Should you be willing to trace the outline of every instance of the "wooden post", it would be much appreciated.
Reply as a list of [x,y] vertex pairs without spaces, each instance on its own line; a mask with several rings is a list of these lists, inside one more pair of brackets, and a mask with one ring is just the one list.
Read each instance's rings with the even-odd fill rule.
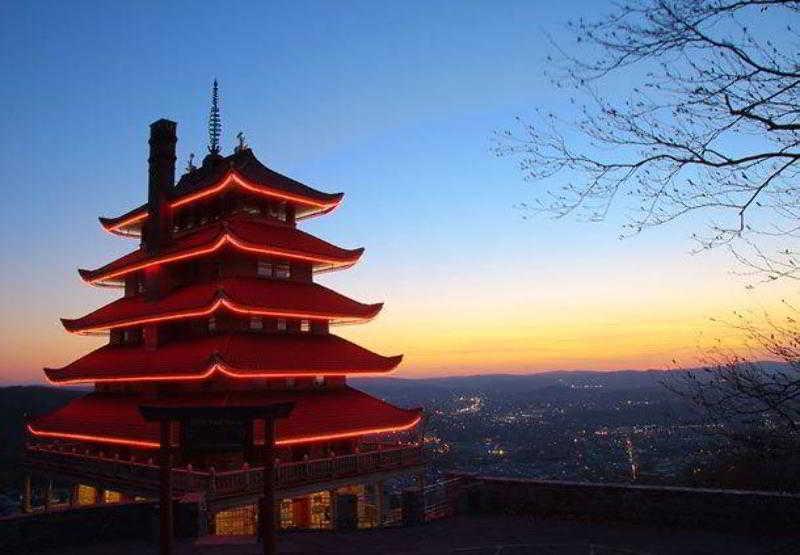
[[260,518],[263,550],[263,555],[273,555],[277,554],[275,522],[276,518],[274,477],[275,461],[274,445],[275,433],[274,418],[268,417],[264,421],[264,463],[263,486],[263,495],[261,502]]
[[31,474],[26,474],[24,479],[23,490],[22,511],[25,513],[32,513],[31,486]]
[[79,503],[79,484],[73,484],[70,490],[70,494],[69,503],[71,508],[77,507]]
[[159,452],[160,476],[160,532],[159,536],[160,544],[160,555],[171,555],[173,544],[172,477],[172,460],[171,431],[172,425],[170,420],[161,420],[160,425],[160,448]]

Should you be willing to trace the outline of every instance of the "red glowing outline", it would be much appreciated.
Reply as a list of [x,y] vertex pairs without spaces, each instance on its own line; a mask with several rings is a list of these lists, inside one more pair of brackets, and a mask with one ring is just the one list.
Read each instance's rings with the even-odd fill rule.
[[[100,436],[59,432],[51,432],[40,430],[36,430],[28,423],[27,428],[28,432],[37,437],[47,437],[85,441],[99,443],[105,443],[155,449],[160,447],[160,443],[139,440],[115,438],[107,436]],[[358,436],[405,431],[415,427],[422,419],[422,415],[418,415],[411,423],[392,427],[367,429],[335,434],[329,434],[279,440],[275,442],[276,446],[332,440]],[[263,445],[264,441],[254,443]]]
[[[369,435],[385,433],[398,432],[408,430],[416,426],[422,419],[422,415],[418,415],[410,424],[402,425],[393,427],[377,428],[332,434],[313,436],[308,436],[299,438],[280,440],[275,442],[276,445],[289,445],[301,443],[306,443],[339,439],[364,435]],[[264,444],[263,440],[259,443]]]
[[39,437],[49,437],[65,439],[73,439],[83,441],[121,445],[127,445],[145,448],[160,448],[160,443],[128,439],[122,439],[105,436],[99,436],[58,432],[49,432],[40,430],[36,430],[28,423],[27,430],[33,435]]
[[[81,335],[93,334],[114,328],[137,326],[146,324],[172,320],[196,318],[208,316],[222,307],[236,313],[248,315],[279,317],[315,320],[326,320],[330,321],[339,320],[343,322],[365,322],[375,317],[382,307],[380,303],[371,315],[365,316],[355,316],[343,314],[331,314],[311,312],[293,312],[288,310],[262,309],[238,305],[223,297],[216,300],[206,308],[168,313],[160,316],[147,317],[135,319],[113,321],[96,327],[78,328],[71,330],[67,328],[70,333]],[[67,326],[62,319],[62,325]]]
[[164,264],[208,254],[215,252],[228,243],[243,251],[301,260],[314,263],[328,264],[327,270],[345,268],[353,265],[363,253],[363,249],[356,249],[354,258],[345,260],[338,260],[315,256],[299,254],[294,251],[264,248],[241,241],[227,231],[216,242],[209,247],[200,247],[196,249],[181,253],[153,259],[92,278],[87,279],[80,275],[87,283],[93,285],[159,264]]
[[45,377],[50,384],[57,385],[70,385],[86,383],[115,383],[161,381],[179,381],[200,380],[210,377],[216,372],[232,378],[241,379],[286,378],[290,377],[295,378],[311,377],[315,376],[346,377],[351,374],[361,376],[382,376],[394,372],[403,359],[402,354],[394,357],[383,357],[397,360],[395,364],[390,369],[383,371],[354,372],[350,371],[305,371],[279,370],[264,372],[252,372],[234,368],[218,362],[211,365],[205,372],[198,374],[173,374],[149,376],[104,378],[100,377],[90,378],[78,378],[63,380],[53,380],[47,374],[47,369],[45,369]]
[[[336,200],[326,202],[320,201],[314,201],[302,196],[287,193],[248,181],[239,175],[237,171],[233,170],[217,185],[205,190],[171,202],[169,206],[174,209],[204,197],[216,194],[233,184],[260,195],[276,198],[315,208],[320,210],[302,216],[296,219],[304,219],[316,215],[329,213],[341,203],[342,198],[341,194]],[[149,214],[145,208],[143,213],[134,215],[122,221],[109,226],[102,224],[107,231],[120,235],[135,237],[139,235],[135,233],[122,231],[121,229],[148,217]]]
[[275,190],[268,187],[250,182],[240,176],[237,171],[233,170],[217,185],[204,191],[200,191],[194,194],[177,200],[170,203],[170,208],[175,208],[191,202],[197,199],[212,195],[223,190],[232,183],[233,183],[249,191],[266,196],[278,198],[317,208],[328,209],[334,207],[341,202],[341,197],[333,201],[326,202],[311,200],[305,197]]

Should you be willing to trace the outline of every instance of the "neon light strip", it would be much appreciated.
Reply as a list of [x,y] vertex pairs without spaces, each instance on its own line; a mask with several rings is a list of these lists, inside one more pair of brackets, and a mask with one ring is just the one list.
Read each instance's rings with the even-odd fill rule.
[[[408,430],[414,427],[422,420],[421,414],[409,424],[394,427],[380,428],[361,430],[336,434],[331,434],[290,439],[279,440],[274,443],[279,446],[322,441],[327,441],[365,435],[369,435],[396,432]],[[264,443],[262,439],[261,444]]]
[[314,201],[304,197],[283,192],[250,182],[243,178],[234,170],[218,185],[214,187],[174,201],[170,205],[171,208],[175,208],[221,191],[232,184],[237,185],[249,191],[266,196],[273,197],[306,205],[324,209],[333,207],[340,203],[340,199],[333,201],[326,202]]
[[279,370],[257,373],[225,366],[220,363],[215,363],[207,370],[200,374],[174,374],[132,377],[100,378],[79,378],[64,380],[52,380],[45,374],[46,379],[53,385],[70,385],[88,383],[115,383],[161,381],[177,381],[200,380],[210,377],[216,372],[229,377],[239,379],[288,378],[305,378],[317,376],[336,377],[345,377],[352,374],[356,374],[360,377],[365,376],[381,376],[391,373],[396,369],[400,362],[399,360],[396,366],[386,371],[356,372],[352,371],[338,371],[334,372],[324,371],[305,371]]
[[[393,427],[370,429],[333,434],[286,439],[276,441],[274,445],[279,446],[322,441],[327,441],[365,435],[398,432],[408,430],[416,426],[422,419],[421,414],[409,424]],[[55,432],[36,430],[29,424],[26,429],[33,435],[39,437],[48,437],[64,439],[71,439],[83,441],[140,447],[145,448],[159,448],[160,444],[155,442],[100,436]],[[264,441],[254,443],[263,445]]]
[[70,385],[88,383],[118,383],[139,382],[162,381],[178,381],[201,380],[210,377],[216,370],[216,365],[212,365],[204,373],[198,374],[177,374],[158,376],[124,377],[112,378],[80,378],[65,380],[53,380],[45,373],[45,377],[50,384],[57,385]]
[[126,268],[87,280],[92,285],[156,265],[165,264],[212,253],[220,249],[228,243],[244,251],[319,263],[328,264],[332,268],[346,267],[352,265],[360,257],[360,253],[352,260],[343,261],[299,254],[291,251],[264,248],[243,242],[226,232],[218,241],[209,247],[201,247],[195,250],[161,258],[158,258],[130,266]]
[[117,438],[105,436],[99,436],[79,434],[55,432],[51,432],[36,430],[29,424],[26,429],[33,435],[39,437],[49,437],[63,439],[71,439],[83,441],[140,447],[145,448],[159,448],[161,444],[153,442]]
[[133,224],[146,219],[149,213],[145,210],[141,213],[130,217],[109,227],[104,226],[102,227],[111,233],[129,237],[137,237],[141,235],[139,234],[129,231],[125,231],[122,229]]
[[336,320],[341,319],[350,322],[363,322],[369,320],[375,316],[355,316],[343,314],[330,314],[309,312],[303,313],[284,310],[268,310],[242,306],[237,305],[224,298],[219,298],[207,308],[180,312],[169,313],[161,316],[127,320],[112,321],[101,326],[90,328],[81,328],[74,330],[68,330],[71,334],[86,335],[98,333],[112,328],[137,326],[152,323],[181,319],[197,318],[208,316],[222,307],[238,314],[306,319],[325,320]]
[[[208,189],[169,203],[171,208],[176,208],[194,201],[220,192],[232,185],[237,186],[254,193],[261,195],[288,201],[315,208],[322,209],[320,213],[328,213],[340,204],[342,198],[327,202],[316,201],[300,196],[278,191],[246,180],[235,171],[231,171],[218,185]],[[146,210],[144,212],[117,223],[110,227],[106,228],[110,232],[128,236],[138,236],[133,233],[125,233],[122,229],[147,218],[149,214]],[[314,214],[306,214],[303,218],[309,217]]]

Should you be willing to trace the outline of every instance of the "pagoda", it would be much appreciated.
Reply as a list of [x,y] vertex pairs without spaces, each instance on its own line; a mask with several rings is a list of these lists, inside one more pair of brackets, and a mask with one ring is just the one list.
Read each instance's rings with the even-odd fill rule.
[[[99,219],[104,230],[123,237],[141,238],[137,249],[99,268],[78,272],[90,286],[122,288],[124,296],[82,317],[62,320],[67,332],[83,335],[107,334],[108,343],[63,367],[43,370],[50,384],[90,384],[94,390],[51,413],[29,420],[24,505],[31,511],[31,483],[45,488],[44,507],[57,505],[52,484],[67,486],[70,505],[148,501],[158,492],[158,467],[154,461],[159,445],[159,424],[144,419],[139,408],[156,403],[178,406],[247,406],[256,403],[291,402],[294,408],[288,417],[277,422],[275,434],[278,525],[284,528],[332,528],[344,507],[352,507],[360,527],[384,524],[390,512],[383,502],[386,481],[421,475],[424,468],[420,444],[421,411],[398,408],[347,385],[347,376],[383,375],[396,369],[403,357],[379,355],[331,333],[332,326],[367,322],[378,314],[383,304],[362,304],[314,282],[314,274],[347,269],[358,262],[364,250],[341,248],[298,229],[298,221],[331,213],[342,202],[343,194],[324,193],[265,167],[242,141],[231,155],[220,154],[217,99],[212,110],[209,152],[198,168],[191,164],[175,184],[176,123],[163,119],[150,124],[148,202],[118,217]],[[174,495],[201,494],[207,534],[254,534],[265,430],[257,421],[243,430],[225,430],[212,441],[187,425],[172,427]]]

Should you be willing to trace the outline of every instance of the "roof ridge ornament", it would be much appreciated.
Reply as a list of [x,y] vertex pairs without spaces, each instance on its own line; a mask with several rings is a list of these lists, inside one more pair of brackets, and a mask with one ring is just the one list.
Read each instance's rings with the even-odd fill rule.
[[238,154],[239,153],[249,149],[249,146],[247,145],[245,137],[243,132],[239,131],[236,136],[238,140],[238,144],[233,151]]
[[222,127],[219,106],[218,82],[216,77],[213,82],[211,105],[209,116],[208,125],[209,139],[208,150],[210,154],[218,155],[220,152],[219,138],[220,139]]
[[186,169],[186,173],[190,173],[196,170],[197,168],[194,164],[193,162],[195,157],[195,153],[190,153]]

